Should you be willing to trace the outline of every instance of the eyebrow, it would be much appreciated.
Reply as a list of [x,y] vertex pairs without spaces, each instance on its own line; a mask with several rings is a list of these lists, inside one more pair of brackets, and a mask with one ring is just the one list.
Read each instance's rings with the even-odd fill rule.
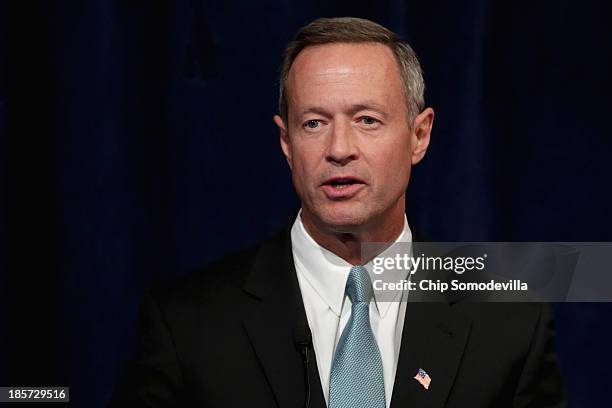
[[[358,112],[365,110],[371,110],[376,112],[386,118],[387,114],[384,106],[374,101],[368,100],[359,103],[350,105],[345,111],[347,113],[352,115]],[[321,107],[317,106],[312,106],[306,108],[299,112],[300,115],[303,116],[309,113],[313,113],[318,114],[322,116],[329,117],[331,116],[328,111]]]

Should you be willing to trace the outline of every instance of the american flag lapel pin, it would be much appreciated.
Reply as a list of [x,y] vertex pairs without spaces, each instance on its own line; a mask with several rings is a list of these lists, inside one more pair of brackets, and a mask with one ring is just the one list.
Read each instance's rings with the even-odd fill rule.
[[431,382],[431,379],[429,375],[421,368],[420,367],[417,373],[414,378],[416,380],[426,389],[428,389]]

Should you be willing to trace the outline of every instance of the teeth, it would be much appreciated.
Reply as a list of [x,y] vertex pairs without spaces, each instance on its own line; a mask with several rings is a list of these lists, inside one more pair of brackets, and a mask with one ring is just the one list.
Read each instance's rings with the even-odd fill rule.
[[334,184],[332,185],[334,188],[341,189],[342,189],[348,186],[348,184]]

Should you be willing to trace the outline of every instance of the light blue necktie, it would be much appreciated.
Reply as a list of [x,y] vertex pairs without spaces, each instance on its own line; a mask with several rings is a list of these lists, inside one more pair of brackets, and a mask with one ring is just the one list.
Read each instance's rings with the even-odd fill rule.
[[329,391],[329,408],[385,408],[384,376],[380,353],[370,325],[369,310],[369,304],[373,294],[372,285],[367,270],[361,266],[353,266],[350,271],[346,286],[346,292],[352,303],[351,316],[344,329],[336,349],[331,369]]

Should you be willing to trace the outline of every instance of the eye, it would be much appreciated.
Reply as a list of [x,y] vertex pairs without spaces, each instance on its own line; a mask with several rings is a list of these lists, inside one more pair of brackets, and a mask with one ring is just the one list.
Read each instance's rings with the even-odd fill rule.
[[308,120],[302,125],[305,127],[311,129],[315,129],[320,126],[320,121],[318,120]]
[[365,125],[369,126],[373,126],[378,124],[381,122],[376,119],[372,117],[368,116],[363,116],[365,117],[360,118],[360,122]]

